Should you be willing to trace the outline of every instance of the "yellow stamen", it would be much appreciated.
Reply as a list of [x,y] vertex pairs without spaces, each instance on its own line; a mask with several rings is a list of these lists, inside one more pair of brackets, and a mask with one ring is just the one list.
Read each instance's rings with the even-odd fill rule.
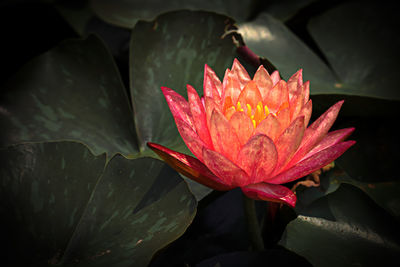
[[243,111],[243,107],[242,109],[240,102],[237,102],[237,106],[236,110],[239,111]]
[[247,114],[250,118],[252,114],[251,110],[251,108],[250,104],[246,104],[247,108]]
[[252,121],[254,128],[256,128],[256,122],[253,118]]
[[266,104],[264,107],[265,111],[265,115],[268,116],[269,114],[270,113],[268,108]]

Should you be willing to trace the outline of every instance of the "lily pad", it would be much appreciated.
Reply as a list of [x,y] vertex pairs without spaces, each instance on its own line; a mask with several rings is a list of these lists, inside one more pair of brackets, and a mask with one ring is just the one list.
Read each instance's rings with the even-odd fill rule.
[[13,146],[0,150],[0,196],[1,202],[0,209],[2,229],[7,229],[3,236],[3,244],[8,244],[1,251],[3,262],[12,266],[43,266],[48,265],[73,266],[147,266],[155,252],[181,235],[192,221],[196,208],[196,201],[179,175],[164,163],[155,159],[145,158],[130,160],[116,154],[106,165],[106,155],[94,156],[84,145],[73,142],[52,142],[50,143],[29,143]]
[[378,2],[368,2],[360,4],[359,2],[346,2],[310,20],[308,27],[309,31],[333,68],[340,78],[342,84],[352,88],[348,91],[343,88],[337,88],[336,93],[352,94],[363,96],[370,96],[378,98],[400,100],[400,93],[398,89],[398,81],[397,77],[399,70],[398,64],[400,40],[398,36],[398,25],[396,6],[393,2],[382,5]]
[[238,0],[227,0],[208,1],[188,0],[184,1],[176,0],[171,1],[153,0],[144,1],[138,0],[116,0],[111,2],[106,0],[91,0],[91,5],[95,13],[101,18],[107,22],[122,27],[133,28],[139,20],[152,20],[159,14],[181,9],[196,10],[202,10],[215,12],[227,15],[241,21],[245,20],[252,15],[252,13],[260,1],[258,0],[245,1],[245,2]]
[[304,213],[300,214],[297,219],[289,223],[280,244],[305,258],[314,266],[394,266],[398,265],[398,255],[400,251],[400,233],[398,229],[398,221],[380,207],[361,190],[349,184],[341,184],[339,188],[334,192],[313,202]]
[[324,62],[300,39],[295,35],[280,21],[267,13],[262,13],[253,21],[239,24],[238,32],[241,34],[247,46],[254,52],[261,57],[267,58],[277,68],[284,79],[288,79],[300,68],[304,69],[304,80],[311,80],[311,93],[316,94],[325,92],[327,90],[337,82],[336,77]]
[[222,78],[225,69],[231,66],[234,58],[236,49],[230,36],[221,39],[225,29],[235,22],[225,16],[207,12],[197,11],[178,11],[164,14],[158,17],[152,22],[141,21],[137,23],[132,32],[130,61],[131,65],[131,93],[135,119],[139,140],[140,150],[146,149],[145,143],[149,141],[162,144],[173,149],[182,149],[186,147],[181,139],[170,111],[160,88],[162,86],[168,87],[186,97],[186,84],[191,84],[202,96],[202,84],[204,67],[206,63],[215,70],[218,76]]
[[113,59],[99,38],[93,35],[83,40],[73,39],[62,42],[56,47],[32,60],[18,71],[16,75],[2,88],[0,98],[0,127],[7,130],[0,133],[0,147],[23,142],[57,141],[70,140],[84,142],[96,154],[107,153],[110,157],[119,152],[128,156],[132,156],[138,153],[135,129],[128,98]]
[[240,24],[238,32],[242,35],[247,46],[260,56],[268,59],[272,64],[276,66],[284,78],[288,78],[300,68],[304,69],[304,78],[311,81],[311,93],[315,95],[322,94],[347,95],[376,98],[388,100],[400,100],[400,94],[397,88],[396,74],[398,70],[396,59],[400,56],[397,48],[400,44],[399,38],[395,38],[397,30],[395,16],[389,16],[395,9],[389,5],[347,3],[310,20],[309,31],[327,59],[329,66],[289,29],[280,21],[266,13],[262,13],[253,21]]

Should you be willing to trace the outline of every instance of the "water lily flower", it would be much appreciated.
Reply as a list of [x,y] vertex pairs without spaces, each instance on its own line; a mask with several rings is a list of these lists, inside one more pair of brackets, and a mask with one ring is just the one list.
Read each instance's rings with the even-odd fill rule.
[[184,175],[204,185],[217,190],[229,190],[233,188],[240,187],[246,196],[253,199],[280,202],[295,207],[296,197],[291,190],[281,184],[287,183],[305,176],[323,167],[337,158],[356,142],[344,141],[355,129],[349,128],[328,132],[335,120],[344,101],[337,102],[308,127],[313,104],[309,98],[310,82],[303,83],[302,69],[295,73],[287,82],[281,79],[277,70],[270,75],[261,65],[252,80],[242,65],[235,59],[232,68],[226,70],[223,83],[209,66],[205,65],[203,86],[204,96],[200,98],[193,86],[187,85],[188,100],[171,89],[162,86],[162,90],[181,136],[194,157],[171,150],[159,144],[148,143],[149,147],[171,166]]

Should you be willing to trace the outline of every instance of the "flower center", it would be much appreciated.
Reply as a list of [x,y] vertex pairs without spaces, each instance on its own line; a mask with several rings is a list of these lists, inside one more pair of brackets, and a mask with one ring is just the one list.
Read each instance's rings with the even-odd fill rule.
[[244,110],[240,102],[237,102],[236,108],[235,106],[233,106],[235,110],[241,112],[245,112],[247,115],[251,120],[253,124],[254,128],[256,128],[260,122],[266,118],[269,114],[270,113],[268,108],[266,104],[263,108],[263,106],[262,102],[259,102],[255,108],[252,108],[250,104],[246,104],[246,113]]

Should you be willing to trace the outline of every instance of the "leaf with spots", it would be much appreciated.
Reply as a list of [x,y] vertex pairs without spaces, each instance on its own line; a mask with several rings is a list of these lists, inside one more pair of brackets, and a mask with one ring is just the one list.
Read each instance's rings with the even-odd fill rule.
[[0,132],[0,146],[28,142],[75,140],[87,144],[95,154],[107,153],[110,158],[116,153],[121,153],[127,156],[135,156],[138,152],[135,129],[132,117],[132,112],[127,95],[114,62],[111,56],[101,41],[96,36],[90,36],[84,40],[73,39],[65,41],[47,52],[35,58],[24,66],[1,88],[0,99],[0,127],[8,130]]
[[176,172],[161,161],[149,158],[127,159],[117,154],[107,162],[104,154],[95,157],[84,145],[73,142],[50,142],[48,143],[28,143],[13,146],[0,150],[0,211],[2,228],[8,230],[3,234],[2,241],[8,245],[1,250],[2,262],[9,266],[42,266],[47,265],[72,266],[146,266],[156,252],[181,235],[192,221],[196,210],[196,201],[183,181]]
[[225,16],[201,11],[177,11],[161,15],[151,22],[139,21],[135,26],[132,33],[130,48],[130,70],[132,103],[134,108],[134,115],[138,133],[140,149],[144,151],[146,142],[150,141],[162,144],[174,150],[181,149],[185,147],[177,130],[173,118],[162,93],[160,87],[164,86],[172,89],[183,96],[187,97],[186,84],[190,83],[202,96],[204,66],[206,63],[214,69],[220,78],[222,77],[226,68],[230,67],[235,56],[235,47],[229,35],[222,39],[226,27],[233,24],[232,20]]

